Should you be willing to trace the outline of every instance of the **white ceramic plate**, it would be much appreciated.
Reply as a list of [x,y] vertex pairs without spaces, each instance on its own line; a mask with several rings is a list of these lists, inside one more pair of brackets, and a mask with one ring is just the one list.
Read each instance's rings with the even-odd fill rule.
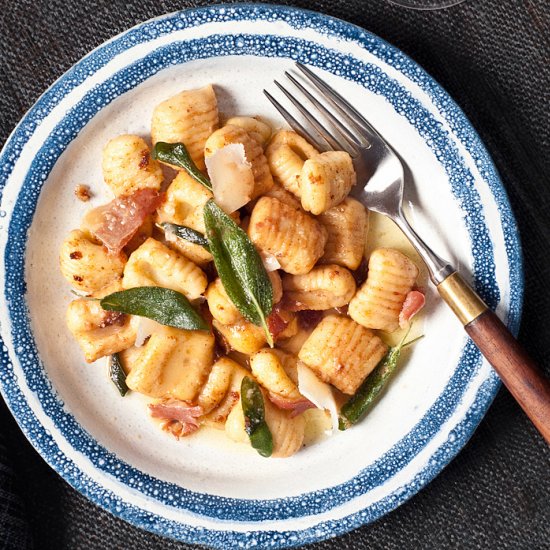
[[4,294],[1,306],[2,361],[0,379],[3,396],[30,441],[55,470],[94,502],[136,525],[177,539],[219,546],[289,546],[327,538],[376,519],[409,498],[438,473],[468,440],[498,389],[498,379],[466,337],[451,313],[430,293],[424,340],[418,344],[380,403],[357,427],[311,446],[286,460],[267,460],[237,444],[226,443],[223,434],[201,433],[178,442],[168,437],[149,421],[139,394],[120,399],[101,365],[87,365],[65,326],[64,311],[72,297],[58,270],[57,252],[61,241],[90,205],[77,202],[72,192],[77,183],[91,184],[96,204],[108,201],[100,170],[101,149],[107,140],[120,133],[148,134],[152,109],[158,102],[181,90],[214,82],[224,114],[262,114],[278,125],[280,121],[261,93],[297,59],[311,66],[364,113],[408,162],[416,185],[407,191],[416,206],[411,213],[416,229],[443,255],[472,277],[478,289],[514,331],[518,327],[522,293],[521,256],[515,223],[503,188],[479,138],[454,102],[422,69],[396,49],[360,28],[318,14],[280,7],[233,5],[180,12],[139,25],[92,52],[59,80],[37,102],[11,136],[1,155],[1,265]]

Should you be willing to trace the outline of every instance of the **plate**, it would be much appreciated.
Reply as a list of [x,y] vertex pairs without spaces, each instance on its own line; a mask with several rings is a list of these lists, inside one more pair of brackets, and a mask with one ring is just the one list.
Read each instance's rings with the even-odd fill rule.
[[66,480],[95,503],[135,525],[175,539],[214,546],[287,547],[332,537],[379,518],[415,494],[457,454],[477,426],[499,387],[498,378],[466,336],[450,312],[429,291],[423,338],[374,410],[355,428],[307,447],[288,460],[267,460],[211,432],[175,442],[149,422],[139,394],[120,399],[101,365],[85,365],[79,349],[65,328],[64,311],[72,297],[58,270],[57,253],[61,241],[89,206],[74,200],[74,185],[88,183],[95,194],[92,206],[109,200],[101,185],[101,146],[118,133],[148,134],[153,105],[180,90],[215,83],[223,114],[265,114],[276,126],[280,121],[260,92],[298,60],[312,67],[361,110],[396,148],[409,166],[415,184],[408,188],[409,214],[417,229],[441,255],[459,266],[513,331],[518,329],[523,291],[521,255],[516,225],[497,173],[481,141],[459,108],[439,85],[408,57],[376,36],[343,21],[297,9],[259,5],[231,5],[184,11],[143,23],[94,50],[57,81],[33,106],[10,137],[0,156],[2,198],[0,216],[1,279],[5,284],[0,308],[2,347],[0,379],[2,394],[24,433],[46,461]]

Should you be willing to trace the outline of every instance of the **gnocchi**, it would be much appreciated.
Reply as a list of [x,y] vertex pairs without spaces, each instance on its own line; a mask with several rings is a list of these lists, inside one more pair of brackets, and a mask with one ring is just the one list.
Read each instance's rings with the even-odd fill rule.
[[243,146],[246,159],[251,167],[254,185],[250,198],[253,199],[262,195],[270,189],[273,185],[273,179],[265,156],[261,145],[241,126],[237,126],[229,124],[212,133],[205,143],[205,157],[210,157],[217,151],[227,145],[234,144],[240,144]]
[[79,230],[72,230],[62,243],[60,251],[60,271],[70,285],[76,290],[88,293],[93,292],[121,279],[127,260],[125,253],[115,255],[109,254],[106,248],[99,242],[92,238],[89,233]]
[[386,353],[388,348],[378,336],[349,318],[331,314],[324,318],[311,334],[302,347],[299,353],[299,359],[309,367],[323,380],[333,385],[345,394],[353,395],[367,375],[373,370]]
[[364,206],[353,198],[346,197],[340,204],[331,208],[319,216],[319,220],[327,230],[328,236],[324,253],[318,262],[329,264],[334,263],[352,270],[358,269],[364,254],[364,250],[368,232],[368,213]]
[[341,151],[328,151],[312,157],[305,161],[300,174],[299,183],[301,202],[302,206],[305,210],[317,215],[322,213],[339,204],[348,194],[356,181],[355,171],[349,153]]
[[399,315],[406,297],[411,290],[418,275],[418,267],[406,256],[395,249],[377,249],[372,252],[369,261],[368,277],[351,301],[349,307],[349,314],[356,322],[367,328],[383,330],[393,333],[399,326]]
[[296,133],[291,131],[283,130],[275,134],[268,146],[266,153],[270,169],[276,182],[289,192],[299,197],[301,196],[300,185],[300,177],[305,161],[320,153],[303,138]]
[[160,242],[150,237],[132,254],[124,269],[123,287],[126,289],[143,286],[157,286],[179,291],[191,300],[199,298],[207,288],[207,278],[203,271],[195,264],[180,254],[168,248]]
[[327,230],[317,221],[302,211],[297,210],[274,198],[262,197],[255,206],[251,215],[248,231],[250,238],[260,251],[266,254],[275,256],[284,271],[293,274],[303,274],[308,273],[323,254],[327,236]]
[[180,142],[184,143],[191,157],[199,169],[205,170],[204,155],[204,148],[207,138],[219,127],[219,117],[216,96],[212,86],[208,85],[200,89],[183,91],[159,104],[154,110],[151,125],[151,133],[153,143],[161,142],[174,143]]
[[121,135],[108,142],[103,151],[102,167],[105,182],[116,196],[131,194],[139,189],[150,188],[158,191],[163,183],[163,172],[158,162],[152,158],[150,148],[142,137],[135,135]]
[[283,288],[285,297],[294,311],[305,310],[326,310],[347,305],[355,294],[356,286],[353,276],[347,269],[336,265],[315,266],[308,274],[294,275],[285,275],[283,279]]

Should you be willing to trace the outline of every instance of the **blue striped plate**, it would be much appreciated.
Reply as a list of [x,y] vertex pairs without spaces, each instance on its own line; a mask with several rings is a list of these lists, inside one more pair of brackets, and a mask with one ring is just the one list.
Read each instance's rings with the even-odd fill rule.
[[276,126],[282,124],[260,93],[297,60],[310,66],[351,100],[380,130],[402,155],[414,176],[409,213],[415,226],[438,251],[458,265],[514,332],[518,329],[523,292],[522,261],[516,225],[504,190],[486,150],[465,116],[443,89],[412,60],[376,36],[343,21],[297,9],[259,5],[227,5],[180,12],[143,23],[94,50],[57,81],[22,119],[1,153],[0,245],[2,260],[0,277],[4,284],[0,312],[2,340],[0,386],[5,399],[23,431],[44,459],[65,479],[95,503],[135,525],[175,539],[219,547],[288,547],[332,537],[379,518],[415,494],[458,453],[482,418],[499,386],[499,380],[446,309],[429,290],[423,341],[418,344],[376,408],[355,428],[311,444],[288,460],[266,460],[212,432],[175,442],[150,423],[140,395],[119,398],[109,381],[103,364],[86,365],[65,326],[64,313],[71,296],[57,266],[57,252],[64,235],[76,226],[86,207],[74,199],[73,190],[77,183],[89,183],[94,193],[93,205],[107,201],[100,170],[102,144],[118,133],[148,134],[150,117],[154,105],[180,90],[214,82],[223,114],[263,114]]

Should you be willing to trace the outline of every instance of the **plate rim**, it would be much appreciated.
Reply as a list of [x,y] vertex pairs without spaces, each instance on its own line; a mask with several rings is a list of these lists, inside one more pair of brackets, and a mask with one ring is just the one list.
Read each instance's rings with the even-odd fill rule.
[[[243,8],[260,8],[268,12],[303,14],[322,22],[329,20],[350,28],[385,45],[391,51],[396,52],[405,57],[414,67],[418,67],[431,84],[435,85],[452,104],[459,116],[473,134],[479,152],[486,157],[486,161],[494,174],[494,179],[500,187],[496,190],[500,193],[501,202],[509,209],[506,213],[515,222],[506,192],[496,169],[483,143],[475,130],[467,118],[454,101],[436,81],[414,61],[398,49],[372,33],[350,23],[312,11],[287,6],[248,4],[221,4],[179,11],[157,17],[139,24],[119,34],[91,51],[60,77],[42,94],[17,125],[8,138],[0,156],[0,161],[3,161],[8,146],[14,138],[18,129],[28,122],[28,118],[44,98],[48,96],[58,85],[66,80],[83,62],[92,58],[94,54],[131,32],[140,30],[145,26],[170,18],[177,14],[185,13],[210,12],[222,9],[234,10],[238,11]],[[424,479],[422,483],[407,494],[403,494],[388,510],[382,511],[381,515],[396,507],[417,492],[440,472],[460,450],[475,430],[493,399],[500,385],[494,372],[492,377],[488,377],[482,384],[489,384],[490,388],[482,406],[474,419],[463,433],[461,437],[456,439],[455,450],[449,454],[448,459],[444,463],[440,462],[433,475]],[[513,332],[516,332],[519,326],[519,314],[521,310],[523,294],[523,269],[521,249],[521,244],[517,235],[514,252],[516,256],[511,263],[509,256],[510,279],[515,266],[516,276],[519,276],[520,289],[516,299],[516,315],[511,310],[508,321]],[[6,389],[2,383],[0,389],[8,406],[29,440],[41,455],[57,472],[80,492],[86,494],[82,487],[68,480],[61,470],[54,466],[19,422],[19,418],[12,409]],[[299,543],[311,542],[342,534],[366,522],[359,518],[355,525],[347,525],[340,531],[336,527],[331,527],[329,533],[324,533],[318,538],[313,537],[306,540],[301,536]],[[138,523],[130,519],[131,523],[152,530],[148,522]],[[231,21],[247,19],[246,13],[244,17],[234,17]],[[93,501],[105,508],[103,504],[86,495]],[[491,186],[492,198],[496,199],[494,190]],[[359,43],[363,42],[357,38],[351,38]],[[211,537],[207,537],[207,544],[211,542]],[[30,412],[34,417],[34,411],[29,407]],[[166,531],[155,531],[165,535]],[[465,422],[464,417],[459,424]],[[110,510],[116,515],[122,515]],[[407,486],[412,485],[412,480]],[[195,537],[193,541],[198,542]]]

